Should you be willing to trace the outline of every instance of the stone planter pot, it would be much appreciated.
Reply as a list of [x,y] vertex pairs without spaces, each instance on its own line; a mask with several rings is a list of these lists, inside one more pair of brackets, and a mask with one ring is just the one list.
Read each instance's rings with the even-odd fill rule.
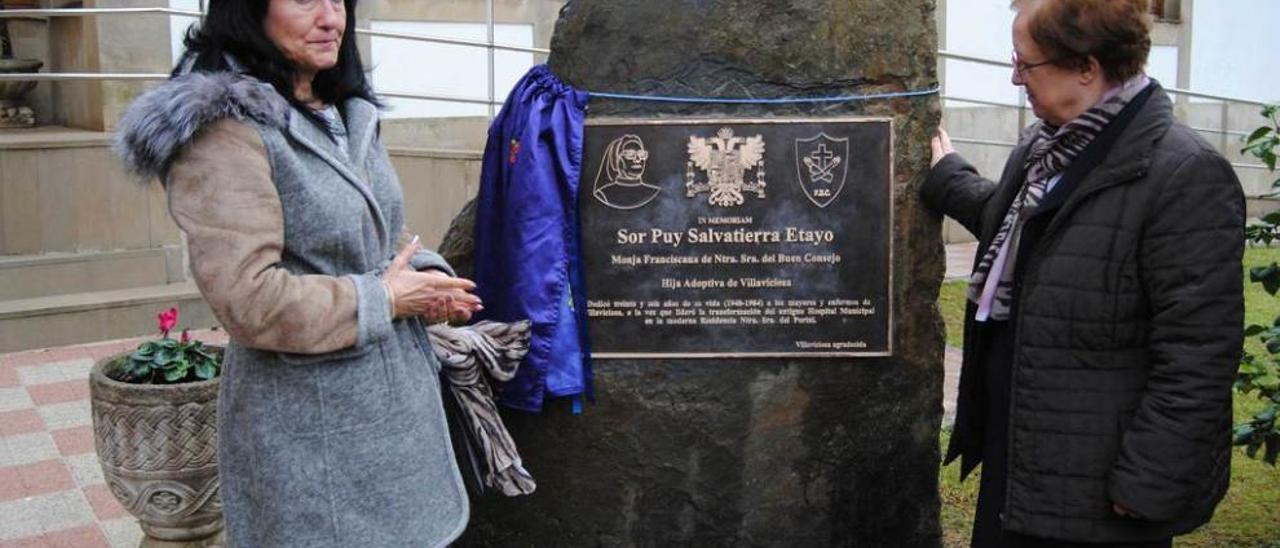
[[[0,81],[0,128],[18,128],[31,127],[35,125],[35,113],[30,107],[25,105],[23,98],[38,83],[34,80]],[[36,73],[43,65],[42,61],[31,59],[0,59],[0,73]]]
[[114,381],[103,372],[105,368],[123,355],[117,355],[97,362],[91,373],[91,401],[96,450],[108,486],[124,507],[140,521],[141,528],[149,537],[166,541],[192,541],[213,536],[223,528],[217,469],[216,403],[220,379],[169,385],[135,384]]
[[[21,101],[27,92],[34,88],[37,82],[33,80],[20,80],[18,81],[6,81],[0,82],[0,101]],[[33,59],[0,59],[0,73],[35,73],[43,66],[43,62]]]

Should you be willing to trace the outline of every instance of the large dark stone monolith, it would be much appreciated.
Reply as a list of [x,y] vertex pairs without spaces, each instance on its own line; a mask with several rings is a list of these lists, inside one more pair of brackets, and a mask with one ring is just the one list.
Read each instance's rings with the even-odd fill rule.
[[[698,105],[592,100],[589,116],[653,117],[891,116],[894,130],[893,231],[894,354],[889,358],[595,361],[599,402],[575,417],[566,402],[552,402],[540,416],[509,412],[505,418],[539,487],[534,496],[512,499],[493,497],[474,500],[471,525],[460,543],[475,546],[939,546],[938,474],[943,334],[935,300],[943,266],[937,219],[922,210],[915,193],[929,165],[929,137],[939,119],[938,98],[928,97],[830,104],[772,105]],[[551,68],[566,81],[584,90],[673,95],[760,97],[888,92],[935,87],[935,0],[648,0],[631,2],[571,1],[563,10],[552,41]],[[470,248],[469,222],[460,218],[444,245],[457,260]]]

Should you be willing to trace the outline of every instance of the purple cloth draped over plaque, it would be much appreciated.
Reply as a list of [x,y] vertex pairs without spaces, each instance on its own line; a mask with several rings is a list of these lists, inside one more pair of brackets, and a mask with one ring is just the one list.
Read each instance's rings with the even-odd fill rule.
[[533,412],[541,411],[545,397],[592,396],[592,376],[586,326],[586,300],[579,260],[578,188],[583,148],[583,126],[588,95],[560,81],[544,64],[533,67],[515,86],[489,129],[476,208],[474,280],[485,307],[476,319],[511,322],[528,319],[532,322],[530,350],[515,378],[501,387],[499,402],[506,406]]

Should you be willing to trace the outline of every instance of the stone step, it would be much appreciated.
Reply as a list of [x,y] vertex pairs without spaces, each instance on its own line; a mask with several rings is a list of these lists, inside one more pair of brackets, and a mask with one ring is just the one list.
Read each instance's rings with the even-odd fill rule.
[[17,300],[0,301],[0,353],[139,336],[158,333],[156,314],[173,306],[180,309],[179,328],[206,328],[216,326],[217,322],[192,281],[113,290],[88,292]]
[[85,293],[161,285],[184,281],[181,247],[175,246],[133,250],[69,253],[50,253],[35,255],[0,256],[0,301],[21,300],[61,295]]

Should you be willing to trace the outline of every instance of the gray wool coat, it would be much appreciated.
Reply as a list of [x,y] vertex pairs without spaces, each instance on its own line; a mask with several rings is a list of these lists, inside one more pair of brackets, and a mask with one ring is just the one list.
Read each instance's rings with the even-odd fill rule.
[[[187,236],[192,272],[202,293],[229,334],[218,411],[220,489],[230,544],[236,547],[444,546],[460,535],[468,519],[468,503],[454,457],[442,405],[437,362],[419,319],[393,320],[380,276],[403,241],[402,190],[379,136],[377,107],[359,98],[342,106],[349,135],[346,154],[326,132],[302,116],[268,85],[245,75],[190,73],[175,78],[141,96],[124,115],[116,149],[132,172],[164,181],[174,219]],[[414,257],[412,266],[453,272],[437,254],[423,251]]]

